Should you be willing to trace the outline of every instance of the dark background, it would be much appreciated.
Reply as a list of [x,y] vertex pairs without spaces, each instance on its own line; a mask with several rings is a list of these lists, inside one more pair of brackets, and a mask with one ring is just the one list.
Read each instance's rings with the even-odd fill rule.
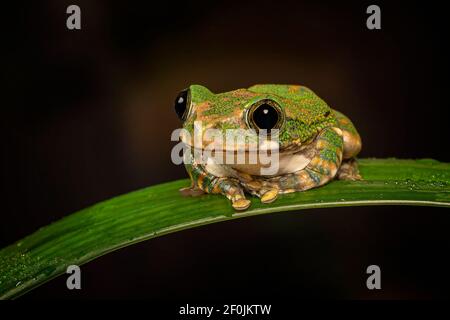
[[[362,157],[433,158],[448,162],[448,58],[445,8],[436,3],[332,2],[208,1],[176,3],[169,1],[63,1],[27,1],[1,8],[1,76],[2,198],[0,226],[0,247],[5,246],[49,223],[96,202],[149,185],[186,177],[183,167],[173,165],[170,159],[170,133],[180,125],[173,110],[173,101],[178,91],[192,83],[203,84],[218,93],[258,83],[302,84],[311,88],[333,107],[347,114],[356,125],[363,139]],[[65,277],[61,277],[27,294],[23,299],[52,298],[147,298],[188,302],[193,300],[244,299],[271,301],[278,298],[450,298],[447,256],[450,248],[448,208],[380,207],[321,209],[267,215],[222,223],[169,235],[123,249],[98,259],[82,267],[82,291],[68,291],[65,286]],[[382,291],[368,291],[365,285],[366,267],[371,264],[380,265],[382,272]],[[80,5],[82,14],[82,30],[71,31],[66,28],[66,7],[71,4]],[[373,3],[380,5],[382,14],[382,30],[368,30],[366,8]]]

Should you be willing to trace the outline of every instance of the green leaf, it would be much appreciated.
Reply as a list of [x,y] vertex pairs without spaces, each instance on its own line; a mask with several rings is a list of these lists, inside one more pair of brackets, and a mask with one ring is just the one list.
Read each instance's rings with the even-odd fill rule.
[[178,190],[182,187],[188,186],[188,180],[179,180],[150,187],[113,198],[77,212],[39,230],[27,237],[5,248],[0,251],[0,299],[14,298],[64,273],[69,265],[81,265],[98,257],[128,245],[177,231],[220,221],[268,213],[311,208],[372,205],[391,205],[450,206],[450,164],[431,160],[363,159],[359,161],[363,181],[334,181],[322,187],[303,192],[284,195],[272,204],[261,204],[258,199],[252,197],[252,205],[247,211],[235,212],[225,197],[214,195],[208,195],[192,198],[180,197]]

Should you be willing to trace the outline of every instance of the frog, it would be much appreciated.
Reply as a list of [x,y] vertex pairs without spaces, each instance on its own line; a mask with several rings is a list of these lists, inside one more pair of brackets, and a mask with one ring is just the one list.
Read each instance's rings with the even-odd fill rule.
[[[246,164],[233,164],[196,161],[190,152],[185,165],[191,184],[179,191],[184,196],[198,196],[204,194],[219,194],[225,196],[236,211],[246,210],[252,204],[248,197],[257,196],[263,204],[273,203],[280,195],[296,192],[301,192],[322,186],[335,179],[344,180],[362,180],[356,158],[362,147],[361,137],[350,119],[342,113],[332,108],[308,87],[301,85],[277,84],[259,84],[222,93],[214,93],[204,86],[193,84],[180,92],[176,97],[174,107],[177,115],[182,122],[182,128],[191,134],[180,138],[191,152],[196,148],[193,138],[196,123],[201,123],[200,129],[213,129],[225,131],[231,129],[248,129],[256,135],[260,131],[276,131],[279,160],[279,166],[276,172],[268,175],[261,174],[262,163]],[[238,146],[245,151],[254,141]],[[232,149],[225,152],[236,152],[242,150]]]

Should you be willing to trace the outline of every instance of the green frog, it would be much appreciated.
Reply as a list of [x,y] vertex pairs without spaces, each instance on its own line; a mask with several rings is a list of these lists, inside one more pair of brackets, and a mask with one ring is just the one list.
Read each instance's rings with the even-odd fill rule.
[[[188,134],[181,137],[182,141],[193,151],[197,149],[204,150],[211,140],[200,138],[201,146],[197,147],[194,140],[196,126],[203,130],[214,129],[224,132],[231,129],[247,130],[256,137],[260,131],[272,140],[276,138],[278,163],[277,170],[268,174],[261,174],[264,165],[259,160],[255,163],[217,163],[217,161],[196,161],[192,151],[185,162],[186,169],[191,179],[191,185],[179,191],[186,196],[196,196],[204,193],[221,194],[228,198],[234,210],[246,210],[252,202],[246,198],[246,193],[260,198],[262,203],[272,203],[281,194],[302,191],[321,186],[334,179],[357,180],[361,179],[355,158],[360,151],[362,145],[360,136],[351,121],[343,114],[331,108],[311,90],[304,86],[294,85],[260,84],[244,89],[239,89],[228,92],[215,94],[202,85],[192,85],[178,94],[175,101],[175,111],[183,123],[183,128]],[[261,141],[255,138],[233,147],[222,148],[224,153],[249,152],[261,147]],[[266,132],[276,132],[273,137]]]

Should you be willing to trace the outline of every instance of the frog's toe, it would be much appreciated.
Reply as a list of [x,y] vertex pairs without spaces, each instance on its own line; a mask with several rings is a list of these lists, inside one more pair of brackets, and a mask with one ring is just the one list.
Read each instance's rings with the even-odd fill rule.
[[251,202],[250,200],[244,198],[240,198],[232,201],[232,205],[235,210],[239,210],[239,211],[247,209],[250,206]]
[[276,200],[278,196],[278,190],[276,189],[270,189],[270,190],[264,193],[261,197],[261,202],[264,203],[270,203]]
[[337,173],[337,178],[340,180],[349,180],[351,181],[362,180],[362,178],[359,172],[358,165],[358,164],[355,159],[351,159],[343,161]]
[[362,178],[360,174],[353,174],[341,173],[338,175],[338,179],[340,180],[355,181],[362,180]]

